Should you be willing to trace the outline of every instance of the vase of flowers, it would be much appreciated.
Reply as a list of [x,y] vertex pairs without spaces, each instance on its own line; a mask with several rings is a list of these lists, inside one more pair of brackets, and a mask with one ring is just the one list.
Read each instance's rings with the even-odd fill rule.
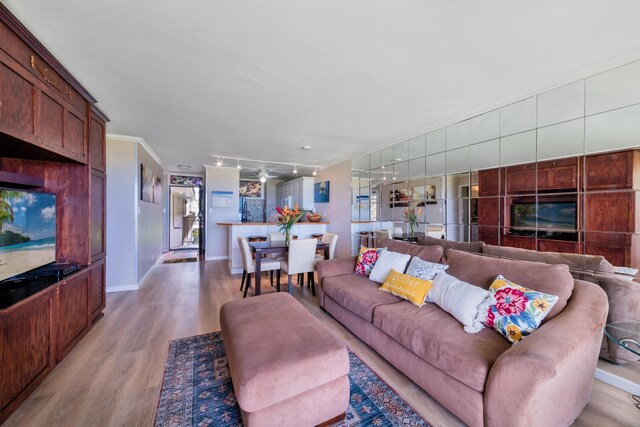
[[297,202],[292,210],[288,206],[280,207],[276,207],[276,211],[278,212],[279,216],[278,227],[279,231],[285,235],[285,244],[289,246],[291,239],[291,229],[295,223],[296,223],[305,215],[305,211],[300,211],[298,208]]
[[409,225],[409,236],[413,236],[416,229],[418,225],[418,220],[422,213],[422,208],[414,209],[416,208],[407,208],[404,212],[404,218],[408,221]]

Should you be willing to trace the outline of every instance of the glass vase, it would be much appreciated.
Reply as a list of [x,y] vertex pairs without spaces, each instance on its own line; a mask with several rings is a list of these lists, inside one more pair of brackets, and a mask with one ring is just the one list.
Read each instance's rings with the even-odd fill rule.
[[291,231],[289,230],[285,230],[285,244],[288,248],[290,246],[291,238]]

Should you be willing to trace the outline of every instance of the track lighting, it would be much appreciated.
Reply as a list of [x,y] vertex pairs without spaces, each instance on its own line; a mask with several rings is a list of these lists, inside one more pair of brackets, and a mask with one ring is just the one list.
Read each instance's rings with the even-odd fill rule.
[[237,167],[238,169],[242,169],[242,167],[239,162],[239,159],[237,159]]
[[314,170],[312,174],[313,176],[317,176],[317,172],[315,167]]
[[293,167],[293,174],[297,174],[298,172],[295,165]]
[[266,182],[266,178],[263,176],[262,175],[259,179],[259,180],[261,183],[265,183]]
[[222,162],[220,158],[218,158],[216,164],[219,168],[220,167],[222,166]]

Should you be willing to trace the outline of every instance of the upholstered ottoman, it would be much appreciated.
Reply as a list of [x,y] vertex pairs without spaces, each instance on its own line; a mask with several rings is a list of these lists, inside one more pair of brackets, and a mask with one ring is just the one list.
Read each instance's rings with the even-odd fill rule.
[[240,406],[245,427],[302,426],[327,425],[342,419],[349,403],[349,364],[347,349],[333,334],[288,293],[274,293],[228,302],[221,307],[220,320],[226,353],[237,400]]

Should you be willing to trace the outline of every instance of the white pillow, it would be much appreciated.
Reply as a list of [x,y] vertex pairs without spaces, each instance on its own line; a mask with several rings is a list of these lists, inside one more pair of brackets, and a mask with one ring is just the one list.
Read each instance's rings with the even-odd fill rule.
[[428,294],[428,299],[453,316],[464,325],[464,330],[469,333],[476,333],[484,328],[483,322],[485,321],[488,313],[488,308],[496,303],[495,297],[489,291],[477,286],[461,281],[443,271],[436,276],[432,286]]
[[410,255],[389,251],[383,251],[379,256],[370,274],[369,279],[378,283],[382,284],[385,280],[391,271],[393,269],[403,274],[411,257]]
[[406,274],[415,277],[419,278],[423,280],[433,280],[436,275],[448,268],[448,265],[436,263],[425,261],[415,256],[411,261],[407,270]]

